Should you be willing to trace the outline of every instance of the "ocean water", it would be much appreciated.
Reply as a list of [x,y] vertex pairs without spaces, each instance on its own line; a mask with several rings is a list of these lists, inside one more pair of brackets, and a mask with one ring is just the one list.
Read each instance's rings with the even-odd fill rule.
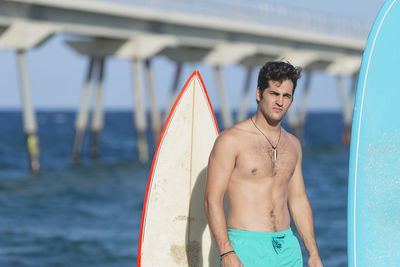
[[[41,153],[42,171],[38,174],[29,173],[20,112],[0,111],[0,266],[136,266],[140,221],[150,164],[139,164],[136,150],[135,134],[131,114],[127,112],[107,112],[105,126],[101,136],[101,156],[93,160],[89,156],[90,133],[85,138],[81,163],[77,165],[71,164],[70,159],[74,134],[74,124],[75,116],[74,112],[58,111],[37,112]],[[341,144],[342,120],[340,113],[311,113],[308,117],[303,144],[303,173],[308,194],[313,210],[316,237],[323,262],[328,267],[347,266],[346,231],[347,181],[349,149]],[[149,133],[148,140],[152,140]]]

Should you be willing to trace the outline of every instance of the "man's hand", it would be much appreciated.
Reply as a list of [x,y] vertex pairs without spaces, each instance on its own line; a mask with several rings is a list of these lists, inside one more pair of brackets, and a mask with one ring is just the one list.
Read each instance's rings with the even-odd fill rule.
[[317,255],[311,255],[309,258],[308,262],[308,266],[311,267],[323,267],[323,265],[319,256]]
[[222,258],[221,263],[221,267],[244,267],[244,266],[240,260],[235,253],[234,253],[227,255],[223,257]]

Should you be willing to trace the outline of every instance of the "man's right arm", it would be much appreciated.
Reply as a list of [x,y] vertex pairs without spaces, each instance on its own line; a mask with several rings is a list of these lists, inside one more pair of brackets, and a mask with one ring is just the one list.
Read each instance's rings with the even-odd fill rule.
[[[226,220],[223,207],[223,199],[228,187],[230,177],[235,165],[236,152],[229,133],[223,133],[217,138],[209,158],[207,174],[207,180],[205,192],[205,210],[208,220],[208,222],[215,238],[220,254],[233,250],[227,234]],[[235,254],[231,254],[224,257],[222,262],[222,266],[226,263],[236,263],[237,267],[242,265]]]

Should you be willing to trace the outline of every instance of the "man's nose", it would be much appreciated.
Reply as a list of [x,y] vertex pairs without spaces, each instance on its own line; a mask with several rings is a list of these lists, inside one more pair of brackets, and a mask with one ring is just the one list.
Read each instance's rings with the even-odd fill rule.
[[283,104],[283,97],[277,97],[276,102],[277,105],[281,107]]

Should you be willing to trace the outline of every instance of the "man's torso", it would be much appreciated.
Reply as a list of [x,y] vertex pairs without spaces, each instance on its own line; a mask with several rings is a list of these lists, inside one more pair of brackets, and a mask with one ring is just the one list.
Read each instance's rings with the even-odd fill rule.
[[[236,153],[235,166],[231,174],[227,192],[230,204],[230,211],[228,219],[228,224],[229,228],[255,231],[272,232],[282,231],[290,228],[290,217],[287,205],[287,201],[288,185],[295,169],[298,158],[298,154],[291,135],[282,129],[281,139],[277,148],[277,159],[274,161],[272,145],[256,129],[252,128],[249,121],[245,121],[228,130],[227,134],[231,134]],[[275,142],[274,146],[277,140],[271,140],[271,142]]]

